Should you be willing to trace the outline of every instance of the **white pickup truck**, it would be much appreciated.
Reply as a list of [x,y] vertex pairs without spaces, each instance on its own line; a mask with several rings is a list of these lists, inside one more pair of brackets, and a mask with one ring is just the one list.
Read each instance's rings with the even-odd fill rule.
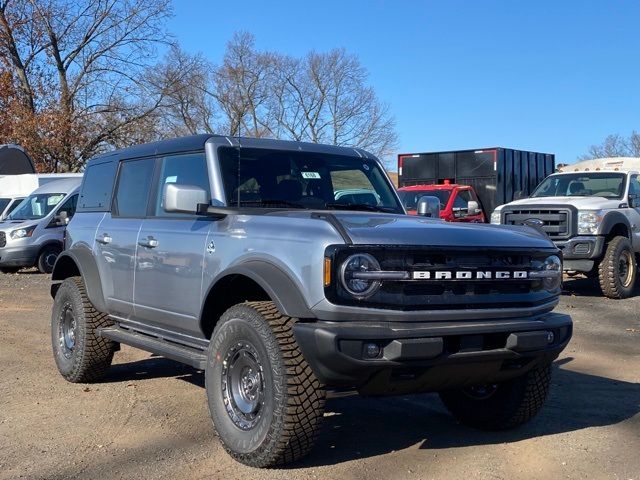
[[564,270],[570,274],[581,273],[598,279],[604,295],[610,298],[627,298],[632,294],[636,277],[636,255],[640,250],[640,158],[619,157],[590,160],[566,166],[542,181],[529,198],[520,199],[496,208],[491,217],[491,224],[526,225],[538,228],[545,232],[562,251],[564,259]]

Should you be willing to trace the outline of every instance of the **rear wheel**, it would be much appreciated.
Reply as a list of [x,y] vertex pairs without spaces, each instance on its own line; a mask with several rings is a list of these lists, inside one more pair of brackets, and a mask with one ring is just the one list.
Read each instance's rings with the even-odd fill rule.
[[111,322],[106,314],[97,311],[93,306],[87,296],[83,281],[80,277],[71,277],[63,281],[56,294],[52,311],[51,330],[51,337],[54,356],[58,369],[63,377],[67,380],[74,383],[84,383],[97,381],[103,378],[111,364],[115,348],[115,343],[98,335],[98,328],[110,326]]
[[42,273],[51,273],[56,262],[57,258],[61,251],[60,247],[52,245],[43,248],[40,253],[37,260],[37,266],[38,270]]
[[440,396],[444,404],[448,409],[460,422],[476,428],[487,430],[502,430],[516,427],[528,421],[537,414],[545,402],[549,389],[551,373],[551,368],[549,364],[532,369],[522,376],[506,382],[441,392]]
[[217,433],[224,447],[231,456],[240,462],[255,467],[267,467],[292,462],[307,454],[312,447],[324,412],[325,391],[302,355],[293,336],[292,327],[296,320],[280,314],[272,302],[249,302],[232,307],[219,319],[211,340],[206,371],[206,389],[211,416]]
[[616,236],[607,245],[604,256],[599,265],[598,273],[600,286],[603,293],[606,297],[614,299],[621,299],[630,297],[633,291],[636,277],[636,265],[635,256],[629,240],[625,237],[621,236]]

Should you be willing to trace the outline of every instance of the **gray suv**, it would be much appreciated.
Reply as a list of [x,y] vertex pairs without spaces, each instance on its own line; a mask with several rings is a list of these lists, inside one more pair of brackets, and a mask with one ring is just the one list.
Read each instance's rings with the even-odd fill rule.
[[[527,422],[542,407],[549,388],[551,364],[568,343],[573,329],[569,316],[552,312],[561,294],[561,256],[551,241],[531,227],[454,224],[406,214],[380,162],[364,150],[304,143],[201,135],[134,147],[95,158],[87,164],[75,215],[67,228],[66,250],[59,256],[53,272],[52,344],[56,363],[63,377],[72,382],[94,382],[106,375],[114,354],[122,342],[205,370],[206,391],[213,424],[224,447],[237,461],[261,468],[294,461],[310,451],[321,420],[327,390],[350,389],[369,396],[437,391],[446,406],[461,422],[483,429],[505,429]],[[366,203],[355,203],[358,196],[340,194],[346,190],[371,192]]]

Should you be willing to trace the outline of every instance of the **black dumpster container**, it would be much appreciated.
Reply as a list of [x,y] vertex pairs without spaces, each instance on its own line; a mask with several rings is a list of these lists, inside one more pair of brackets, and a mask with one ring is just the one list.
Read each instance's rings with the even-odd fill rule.
[[491,213],[497,206],[514,200],[517,191],[525,196],[529,195],[541,181],[555,170],[555,156],[551,154],[525,151],[497,147],[475,150],[467,150],[405,154],[398,155],[398,183],[399,187],[424,184],[440,184],[448,180],[452,183],[473,186],[480,200],[488,221]]

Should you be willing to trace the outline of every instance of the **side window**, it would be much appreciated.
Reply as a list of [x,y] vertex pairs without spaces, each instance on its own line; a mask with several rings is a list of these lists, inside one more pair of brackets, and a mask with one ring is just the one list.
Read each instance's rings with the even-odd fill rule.
[[114,179],[117,166],[117,161],[108,161],[103,163],[89,164],[84,176],[78,204],[78,208],[82,211],[108,211],[110,206]]
[[79,194],[75,194],[68,198],[59,209],[57,213],[59,215],[62,211],[66,212],[68,218],[71,219],[76,211]]
[[113,215],[125,217],[142,217],[146,216],[148,198],[153,176],[155,161],[154,157],[144,159],[121,162],[116,193],[113,204]]
[[468,202],[472,200],[471,194],[470,194],[469,190],[463,190],[459,191],[455,198],[453,208],[466,209],[468,208]]
[[637,209],[640,208],[640,181],[637,175],[633,175],[630,180],[629,189],[629,195],[635,195],[638,197],[629,201],[632,207]]
[[172,183],[184,185],[188,185],[200,187],[206,191],[209,199],[210,197],[210,190],[208,172],[205,154],[202,152],[168,156],[161,159],[159,182],[155,201],[154,216],[173,216],[182,214],[165,212],[163,206],[163,189],[166,184]]
[[15,210],[15,208],[24,200],[21,198],[17,199],[16,199],[11,203],[6,212],[6,215],[8,215]]

